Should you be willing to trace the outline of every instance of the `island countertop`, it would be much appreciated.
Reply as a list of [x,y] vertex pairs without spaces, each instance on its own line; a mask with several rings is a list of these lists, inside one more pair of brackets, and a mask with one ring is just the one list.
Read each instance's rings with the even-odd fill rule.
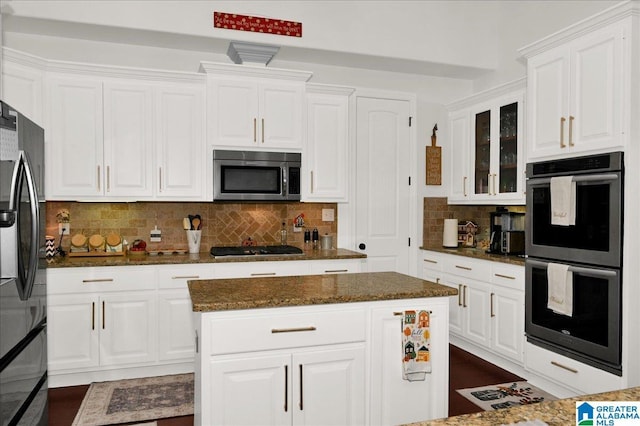
[[266,277],[254,278],[196,280],[187,281],[194,312],[203,312],[293,306],[346,303],[387,300],[453,296],[457,294],[457,289],[395,272],[375,272],[371,273]]
[[632,388],[575,397],[491,411],[487,411],[422,422],[412,423],[411,426],[470,425],[485,426],[516,424],[520,422],[539,420],[551,426],[563,426],[576,424],[576,401],[640,401],[640,387]]

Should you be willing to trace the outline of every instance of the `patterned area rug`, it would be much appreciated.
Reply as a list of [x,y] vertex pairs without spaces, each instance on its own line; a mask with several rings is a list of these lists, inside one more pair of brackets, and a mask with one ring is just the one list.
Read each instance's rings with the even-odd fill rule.
[[194,374],[189,374],[176,375],[96,383],[92,383],[83,400],[80,409],[73,422],[72,426],[97,426],[136,422],[189,415],[193,414],[194,386]]
[[484,410],[488,411],[522,405],[537,403],[544,401],[556,400],[557,398],[550,394],[530,384],[526,381],[518,381],[474,388],[461,389],[455,390],[460,394]]

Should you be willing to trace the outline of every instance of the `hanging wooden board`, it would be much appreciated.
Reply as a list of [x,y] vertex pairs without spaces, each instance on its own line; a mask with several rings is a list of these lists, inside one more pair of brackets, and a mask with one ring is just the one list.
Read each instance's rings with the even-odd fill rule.
[[433,133],[431,137],[431,146],[426,146],[426,163],[425,167],[426,171],[426,185],[442,185],[441,178],[442,171],[441,167],[442,159],[441,147],[436,146],[436,136],[437,124],[433,128]]

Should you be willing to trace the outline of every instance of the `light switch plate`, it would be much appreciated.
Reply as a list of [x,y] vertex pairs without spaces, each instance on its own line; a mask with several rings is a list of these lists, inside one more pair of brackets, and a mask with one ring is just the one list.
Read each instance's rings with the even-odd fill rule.
[[322,221],[328,222],[332,222],[335,220],[334,217],[334,209],[322,209]]

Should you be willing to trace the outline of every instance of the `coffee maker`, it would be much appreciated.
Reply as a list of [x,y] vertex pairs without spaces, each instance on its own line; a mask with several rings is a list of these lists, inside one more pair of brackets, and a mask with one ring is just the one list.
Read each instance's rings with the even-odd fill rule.
[[510,212],[504,208],[497,208],[495,212],[490,212],[490,238],[489,253],[517,255],[525,253],[525,213],[519,212]]

